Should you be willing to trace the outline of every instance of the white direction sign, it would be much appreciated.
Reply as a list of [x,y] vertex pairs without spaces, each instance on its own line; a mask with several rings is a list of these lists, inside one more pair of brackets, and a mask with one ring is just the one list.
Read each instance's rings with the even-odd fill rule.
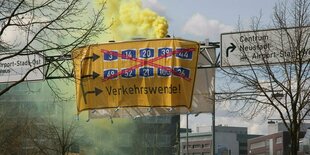
[[[29,55],[18,55],[11,58],[0,61],[0,82],[11,82],[20,80],[21,78],[25,76],[27,72],[35,67],[39,66],[44,64],[44,60],[42,56],[36,54],[33,54]],[[44,78],[43,73],[43,67],[39,67],[38,69],[35,69],[29,73],[25,80],[27,81],[32,80],[41,80]],[[6,57],[10,55],[7,54],[3,54],[5,55],[0,55],[0,58]]]
[[[221,67],[234,66],[239,66],[252,64],[253,65],[257,65],[266,63],[271,64],[286,62],[290,62],[294,59],[296,54],[290,50],[290,44],[288,40],[288,35],[284,30],[278,29],[271,30],[266,30],[245,32],[225,33],[221,34]],[[305,45],[305,58],[310,58],[310,43]],[[291,28],[286,31],[293,37],[295,36],[295,28]],[[306,27],[302,29],[309,29],[309,27]]]

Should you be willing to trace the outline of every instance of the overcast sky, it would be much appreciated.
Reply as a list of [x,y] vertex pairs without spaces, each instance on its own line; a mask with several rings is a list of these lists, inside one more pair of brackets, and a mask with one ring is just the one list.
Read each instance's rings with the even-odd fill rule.
[[[216,42],[220,42],[220,34],[226,32],[232,32],[236,30],[240,22],[245,31],[253,17],[258,17],[261,13],[262,17],[261,23],[263,27],[270,27],[273,9],[278,0],[201,0],[142,0],[144,6],[149,8],[161,15],[167,18],[169,25],[169,34],[173,36],[199,41],[203,41],[207,38],[211,41]],[[216,125],[220,124],[232,126],[239,126],[248,127],[248,132],[252,134],[266,134],[267,130],[267,123],[259,118],[249,121],[236,116],[233,116],[222,110],[222,107],[216,106]],[[210,128],[212,124],[211,118],[211,114],[200,114],[198,117],[190,116],[189,121],[189,125],[195,131],[197,126],[205,126]],[[185,116],[183,116],[181,123],[182,128],[186,126]]]

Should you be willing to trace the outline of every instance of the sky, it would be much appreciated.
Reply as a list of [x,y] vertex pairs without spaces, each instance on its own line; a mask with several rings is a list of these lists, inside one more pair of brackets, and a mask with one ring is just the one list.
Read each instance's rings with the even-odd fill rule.
[[235,31],[239,20],[244,26],[244,27],[248,26],[250,22],[252,17],[258,16],[262,13],[262,24],[266,25],[270,24],[271,19],[274,5],[277,1],[275,0],[218,0],[191,0],[193,1],[185,0],[142,0],[144,6],[150,8],[154,11],[163,16],[167,18],[169,26],[169,34],[179,37],[195,40],[201,41],[208,38],[212,41],[219,41],[220,37],[220,33],[226,32],[230,32]]
[[[274,6],[279,1],[275,0],[200,0],[142,0],[144,7],[149,8],[168,20],[169,28],[168,33],[172,36],[198,41],[203,41],[207,39],[212,42],[220,42],[220,33],[234,32],[240,27],[244,30],[248,30],[252,19],[261,15],[261,26],[264,28],[268,28],[272,23],[272,15]],[[256,118],[252,120],[246,120],[235,114],[228,113],[223,106],[216,105],[216,125],[239,126],[248,127],[248,133],[253,134],[267,134],[267,124],[266,120],[260,118]],[[198,126],[202,126],[201,131],[207,131],[211,129],[212,123],[212,114],[201,114],[196,117],[192,115],[189,116],[189,127],[195,132],[197,132],[196,127]],[[186,127],[186,114],[181,117],[181,127]],[[216,86],[220,84],[217,81]]]

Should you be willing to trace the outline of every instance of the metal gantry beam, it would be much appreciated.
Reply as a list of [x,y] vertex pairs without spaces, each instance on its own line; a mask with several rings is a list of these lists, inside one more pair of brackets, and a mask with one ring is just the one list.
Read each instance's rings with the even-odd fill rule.
[[70,54],[65,54],[67,55],[50,56],[46,56],[45,58],[46,68],[44,74],[45,79],[58,79],[69,78],[73,78],[73,64],[72,59]]
[[[74,74],[73,69],[74,69],[71,54],[66,54],[66,55],[46,56],[45,57],[45,63],[47,64],[45,69],[44,74],[45,79],[56,79],[73,78]],[[220,63],[219,60],[219,53],[217,54],[216,59],[217,60],[212,60],[212,57],[208,51],[210,49],[214,49],[219,48],[219,43],[211,43],[211,41],[208,45],[202,44],[201,43],[200,50],[200,56],[203,57],[208,65],[198,65],[197,68],[200,69],[214,68],[218,68]]]

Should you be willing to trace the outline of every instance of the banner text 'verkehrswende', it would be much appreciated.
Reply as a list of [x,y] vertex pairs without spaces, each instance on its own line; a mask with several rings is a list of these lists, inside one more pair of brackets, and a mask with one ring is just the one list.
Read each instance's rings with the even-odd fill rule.
[[165,86],[151,86],[143,87],[134,85],[129,87],[122,86],[118,88],[115,88],[111,86],[107,87],[105,87],[108,94],[109,95],[127,95],[144,94],[174,94],[181,93],[181,87],[180,85],[174,86],[175,85]]

